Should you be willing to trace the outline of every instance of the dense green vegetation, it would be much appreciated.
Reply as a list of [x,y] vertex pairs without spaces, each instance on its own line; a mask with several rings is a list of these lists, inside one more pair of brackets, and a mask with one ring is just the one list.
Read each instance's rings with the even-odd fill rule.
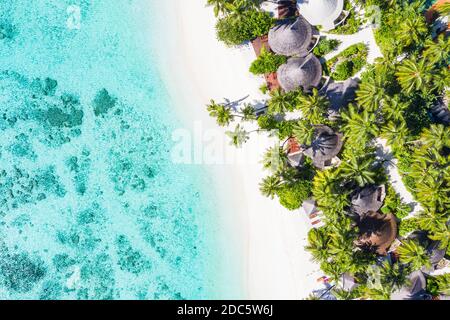
[[[439,241],[440,247],[450,253],[450,129],[432,116],[431,108],[442,96],[448,96],[450,47],[449,38],[444,35],[432,39],[430,28],[425,22],[423,1],[381,0],[357,0],[364,9],[374,4],[380,7],[380,25],[374,30],[377,41],[384,55],[362,73],[355,100],[340,109],[340,116],[332,120],[328,118],[329,101],[316,90],[306,93],[300,90],[286,93],[280,90],[271,91],[266,114],[257,118],[251,116],[251,106],[246,106],[237,113],[223,105],[211,104],[208,108],[221,126],[236,126],[230,133],[233,143],[240,147],[252,134],[245,130],[245,123],[251,121],[259,127],[255,132],[270,134],[279,138],[280,143],[267,151],[263,160],[263,167],[270,172],[260,185],[261,193],[272,198],[277,197],[281,204],[291,210],[298,208],[304,199],[313,197],[323,214],[324,226],[310,231],[308,249],[325,274],[336,281],[345,273],[352,275],[359,285],[351,292],[335,289],[332,294],[341,299],[365,298],[374,299],[389,299],[392,293],[406,283],[407,274],[430,265],[430,255],[423,243],[407,238],[413,231],[424,231],[430,241]],[[352,195],[363,186],[380,184],[386,185],[386,196],[381,212],[394,214],[398,220],[400,245],[395,250],[399,260],[392,263],[372,251],[357,247],[355,243],[359,236],[359,230],[350,207]],[[325,124],[344,135],[344,145],[339,154],[341,164],[321,171],[313,167],[309,159],[298,168],[290,167],[286,153],[289,138],[293,138],[305,148],[312,143],[315,126]],[[344,80],[358,72],[365,64],[368,48],[358,43],[326,63],[332,76],[337,80]],[[390,183],[384,164],[392,160],[380,157],[376,151],[381,151],[378,143],[380,138],[385,140],[395,159],[405,186],[421,207],[419,214],[411,216],[412,207],[404,203]],[[449,275],[428,278],[428,290],[432,295],[449,294],[450,286]],[[295,112],[296,118],[285,119],[286,112]]]
[[362,43],[358,43],[360,44],[355,44],[349,47],[336,56],[331,59],[327,61],[326,66],[330,73],[331,78],[335,80],[340,81],[345,80],[353,76],[358,72],[366,65],[366,61],[368,52],[367,47]]
[[341,41],[334,39],[332,39],[322,38],[319,43],[314,49],[313,52],[316,56],[320,57],[324,56],[333,51],[340,45]]
[[259,6],[262,1],[256,0],[208,0],[207,4],[213,6],[216,16],[218,16],[218,20],[216,26],[217,36],[219,40],[230,46],[235,46],[254,39],[268,33],[269,29],[273,26],[274,20],[269,13],[260,10]]
[[251,65],[249,71],[254,74],[257,75],[272,73],[277,71],[278,67],[287,62],[287,58],[285,56],[279,55],[269,52],[263,48],[262,49],[260,55]]

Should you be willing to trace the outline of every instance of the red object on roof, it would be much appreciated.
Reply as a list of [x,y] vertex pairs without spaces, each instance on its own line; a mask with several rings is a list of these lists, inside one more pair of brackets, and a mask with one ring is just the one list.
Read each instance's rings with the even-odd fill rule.
[[288,154],[296,153],[297,152],[302,151],[302,149],[299,143],[297,142],[295,138],[290,138],[288,141]]

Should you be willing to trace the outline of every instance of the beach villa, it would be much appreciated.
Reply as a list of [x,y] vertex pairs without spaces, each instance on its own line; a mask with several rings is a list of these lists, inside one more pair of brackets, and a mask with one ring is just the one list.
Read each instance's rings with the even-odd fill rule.
[[379,186],[375,186],[371,185],[373,186],[368,186],[364,188],[355,194],[352,199],[352,210],[360,216],[370,211],[376,212],[383,206],[383,202],[386,195],[385,190],[385,186],[383,185]]
[[278,81],[282,89],[287,92],[296,90],[300,88],[306,91],[319,86],[322,78],[322,66],[318,58],[314,54],[310,54],[306,57],[292,57],[284,64],[279,67],[277,71],[277,75]]
[[294,56],[303,57],[309,54],[317,44],[320,38],[319,36],[314,34],[313,28],[301,15],[294,20],[282,20],[274,27],[269,31],[268,38],[268,43],[272,51],[278,54],[286,56]]
[[348,12],[343,10],[344,8],[344,0],[298,0],[297,3],[298,9],[301,15],[312,25],[316,26],[320,26],[323,31],[328,31],[336,27],[345,21],[346,17],[348,16]]
[[371,211],[363,215],[358,222],[358,226],[360,231],[360,235],[356,243],[360,248],[375,252],[380,255],[386,255],[388,249],[396,238],[397,236],[397,222],[395,217],[392,213],[386,214]]
[[333,160],[339,153],[343,145],[342,134],[340,133],[335,133],[330,127],[323,125],[318,125],[315,129],[314,138],[311,144],[304,152],[305,155],[312,159],[314,165],[319,169],[325,169],[333,164]]

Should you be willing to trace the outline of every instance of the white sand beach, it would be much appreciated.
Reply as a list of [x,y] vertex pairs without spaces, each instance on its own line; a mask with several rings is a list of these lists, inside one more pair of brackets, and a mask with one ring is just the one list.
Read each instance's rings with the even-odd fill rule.
[[248,102],[265,98],[259,90],[264,80],[248,73],[249,64],[256,58],[250,45],[237,49],[228,48],[217,41],[214,28],[215,19],[211,8],[205,8],[205,0],[174,0],[161,3],[161,23],[170,23],[170,33],[174,38],[161,34],[157,40],[167,49],[158,59],[165,83],[170,85],[169,91],[180,109],[176,111],[193,126],[198,126],[216,136],[216,142],[225,144],[224,151],[227,156],[237,157],[237,161],[229,161],[225,164],[210,165],[223,189],[224,201],[234,201],[226,206],[235,209],[219,218],[229,233],[222,239],[239,247],[241,258],[230,256],[230,252],[224,252],[224,259],[241,259],[242,272],[241,277],[245,293],[243,298],[252,299],[299,299],[307,297],[312,290],[320,286],[316,281],[321,274],[317,265],[311,262],[309,253],[304,250],[308,226],[305,216],[298,211],[291,212],[283,208],[277,201],[263,197],[259,192],[259,183],[266,174],[259,161],[265,148],[271,145],[270,139],[254,135],[241,151],[229,146],[224,133],[208,115],[205,106],[211,98],[221,102],[225,98],[236,100],[249,95]]

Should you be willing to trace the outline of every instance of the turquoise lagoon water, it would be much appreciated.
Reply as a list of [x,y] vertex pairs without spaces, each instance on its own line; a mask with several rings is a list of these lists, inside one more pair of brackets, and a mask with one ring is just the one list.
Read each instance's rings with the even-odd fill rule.
[[218,265],[215,247],[214,212],[215,195],[208,172],[201,167],[177,165],[170,162],[170,131],[181,123],[171,111],[167,92],[151,60],[153,47],[148,42],[148,22],[152,20],[152,0],[0,0],[0,299],[171,299],[220,298],[226,295],[215,277]]

